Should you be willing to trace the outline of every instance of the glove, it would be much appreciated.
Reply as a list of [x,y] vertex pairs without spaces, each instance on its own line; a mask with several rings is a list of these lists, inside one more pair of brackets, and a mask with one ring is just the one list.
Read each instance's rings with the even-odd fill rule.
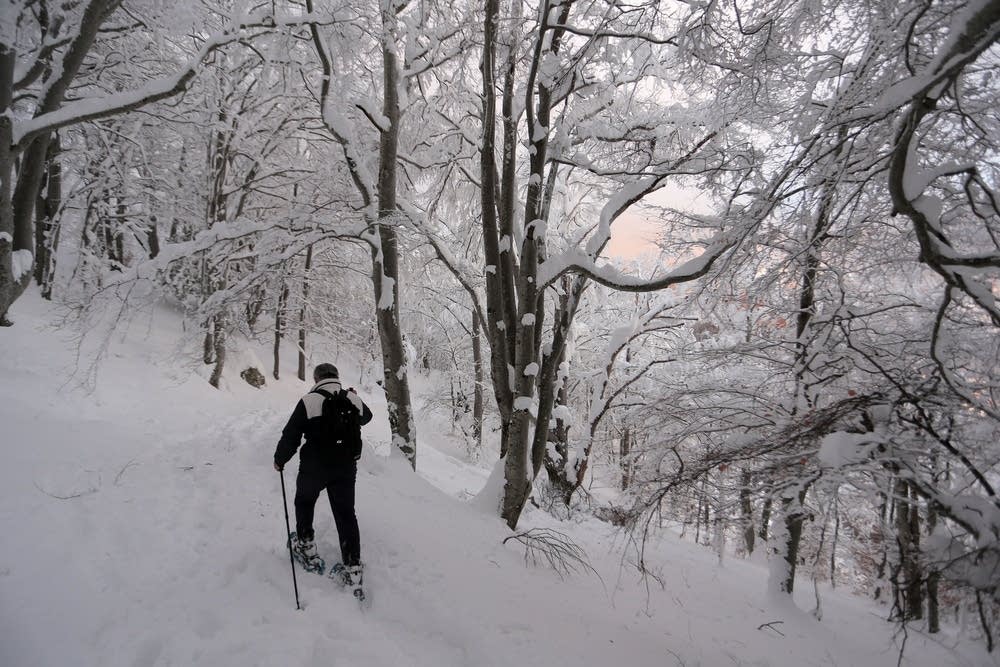
[[280,465],[276,462],[274,462],[274,469],[279,472],[283,472],[283,465]]

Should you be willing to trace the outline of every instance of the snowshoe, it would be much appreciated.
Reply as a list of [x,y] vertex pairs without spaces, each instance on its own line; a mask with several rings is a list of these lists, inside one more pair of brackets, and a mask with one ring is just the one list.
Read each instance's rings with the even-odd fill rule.
[[359,563],[358,565],[345,567],[346,574],[346,578],[348,582],[348,587],[351,588],[352,594],[362,604],[365,600],[365,596],[363,588],[363,567]]
[[328,576],[335,581],[343,588],[351,590],[353,596],[361,602],[365,602],[365,596],[363,588],[363,565],[350,566],[346,566],[339,562],[331,565]]
[[351,585],[350,579],[347,573],[347,568],[342,563],[338,562],[332,565],[329,569],[329,578],[335,581],[339,585],[346,588]]
[[314,540],[300,540],[294,531],[289,536],[289,540],[288,544],[294,559],[306,571],[322,575],[325,570],[325,563],[318,553]]

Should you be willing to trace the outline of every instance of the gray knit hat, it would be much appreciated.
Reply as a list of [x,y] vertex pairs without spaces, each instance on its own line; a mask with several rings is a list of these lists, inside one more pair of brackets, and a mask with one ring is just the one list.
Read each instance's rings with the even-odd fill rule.
[[339,372],[336,366],[330,363],[321,363],[315,367],[313,375],[314,377],[314,382],[318,382],[324,379],[339,379]]

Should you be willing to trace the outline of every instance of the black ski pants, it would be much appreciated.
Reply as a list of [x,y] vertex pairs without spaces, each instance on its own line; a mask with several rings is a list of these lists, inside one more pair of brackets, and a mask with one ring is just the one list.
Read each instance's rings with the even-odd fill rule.
[[360,565],[360,536],[355,510],[355,487],[357,470],[355,463],[348,466],[326,469],[300,468],[297,479],[297,485],[294,503],[295,507],[297,535],[302,538],[314,538],[313,520],[315,505],[320,493],[326,489],[338,533],[343,565]]

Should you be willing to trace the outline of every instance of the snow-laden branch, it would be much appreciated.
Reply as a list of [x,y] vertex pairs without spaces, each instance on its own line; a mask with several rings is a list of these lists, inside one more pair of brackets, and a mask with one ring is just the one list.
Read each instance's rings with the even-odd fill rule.
[[662,187],[667,178],[678,173],[688,163],[718,134],[719,130],[715,129],[707,133],[686,152],[673,161],[658,173],[627,183],[603,205],[596,231],[587,243],[585,250],[575,247],[550,257],[538,267],[538,285],[548,286],[562,275],[571,272],[582,274],[605,286],[618,290],[635,292],[654,291],[671,285],[696,279],[706,274],[714,262],[728,251],[738,240],[734,235],[723,233],[708,241],[702,254],[678,267],[666,275],[651,280],[631,277],[608,265],[598,266],[596,259],[611,237],[611,224],[631,206]]
[[594,386],[590,403],[588,419],[590,423],[590,433],[592,438],[604,415],[612,403],[623,391],[643,377],[654,366],[676,360],[655,360],[628,378],[611,394],[607,393],[613,367],[619,355],[631,342],[644,335],[677,325],[673,323],[666,325],[659,321],[666,311],[679,305],[679,300],[670,294],[665,300],[658,304],[650,306],[645,312],[628,323],[614,330],[608,340],[600,373],[600,379]]
[[665,274],[655,278],[643,278],[629,275],[610,264],[598,265],[594,256],[578,248],[570,250],[550,258],[539,267],[538,284],[547,286],[563,274],[573,272],[581,274],[600,284],[615,290],[629,292],[640,292],[655,291],[677,284],[692,281],[707,274],[717,260],[738,243],[740,237],[731,231],[724,231],[707,241],[703,253],[681,264]]
[[391,122],[377,108],[377,103],[373,100],[368,99],[355,101],[355,106],[362,112],[379,132],[388,132],[391,128]]
[[[79,25],[74,26],[73,32],[65,34],[59,34],[65,19],[62,15],[52,18],[49,26],[38,26],[43,32],[44,36],[34,53],[34,57],[25,62],[17,64],[13,77],[13,90],[21,90],[31,85],[45,72],[47,62],[53,53],[71,43],[77,36],[79,32]],[[15,17],[3,17],[14,25],[17,21]]]
[[550,27],[554,29],[558,29],[575,35],[587,37],[593,40],[608,38],[613,38],[629,40],[631,42],[639,41],[659,45],[670,45],[674,46],[678,45],[678,41],[676,37],[660,37],[647,33],[640,32],[626,33],[603,29],[597,30],[588,30],[576,27],[566,23],[553,23]]
[[328,97],[323,103],[322,116],[326,127],[341,147],[349,173],[362,200],[365,210],[365,215],[374,221],[377,217],[376,204],[376,180],[364,156],[357,148],[359,142],[354,124],[348,116],[336,109],[333,101]]
[[318,16],[305,14],[288,18],[262,17],[237,23],[210,36],[195,56],[179,71],[171,75],[153,80],[136,89],[105,96],[81,99],[59,109],[13,124],[12,144],[20,148],[25,147],[36,137],[66,126],[127,112],[176,95],[185,90],[190,81],[194,78],[209,55],[216,50],[237,41],[251,39],[278,29],[298,26],[310,23],[329,22],[329,19],[320,20]]
[[[414,51],[413,44],[408,41],[405,54],[404,65],[400,73],[401,80],[418,76],[468,52],[470,45],[465,39],[460,40],[458,44],[447,49],[444,48],[445,43],[451,38],[462,33],[464,27],[472,15],[455,19],[455,26],[444,33],[430,36],[428,45],[419,51]],[[413,38],[412,31],[407,37]]]
[[[363,156],[358,149],[359,142],[354,125],[349,116],[336,108],[334,97],[331,93],[331,85],[334,74],[332,60],[319,32],[320,22],[314,20],[304,21],[308,23],[313,44],[322,68],[322,80],[320,96],[321,115],[324,125],[341,147],[350,176],[362,199],[366,217],[371,223],[378,217],[376,197],[376,181]],[[381,247],[377,235],[366,233],[365,237],[381,255]],[[358,107],[371,121],[382,132],[380,124],[364,107]],[[313,13],[313,0],[306,0],[306,8],[310,15]]]
[[976,537],[980,548],[995,548],[1000,540],[1000,504],[995,495],[988,498],[967,493],[955,493],[926,482],[915,465],[905,462],[903,468],[900,472],[910,483],[914,485],[919,493],[934,504],[937,510]]
[[194,256],[225,244],[235,242],[264,233],[277,230],[290,235],[308,237],[306,245],[328,238],[359,238],[367,228],[364,224],[348,225],[336,228],[322,227],[310,220],[301,221],[289,220],[278,222],[270,220],[239,220],[215,223],[211,228],[201,231],[192,240],[167,244],[162,247],[156,258],[137,264],[128,271],[119,275],[108,287],[138,280],[152,279],[171,264]]
[[468,264],[456,258],[429,227],[426,223],[426,218],[425,214],[409,203],[401,200],[398,205],[406,214],[410,222],[421,234],[434,251],[437,258],[455,278],[470,297],[476,317],[485,325],[486,319],[475,286],[474,271]]
[[990,400],[994,396],[992,392],[984,392],[970,391],[959,378],[957,373],[953,371],[945,361],[945,353],[942,348],[944,335],[943,328],[945,324],[948,311],[953,301],[953,288],[948,287],[937,310],[931,336],[930,347],[931,357],[935,363],[942,378],[952,391],[969,405],[981,410],[994,420],[1000,424],[1000,413],[997,409],[995,400]]
[[[942,229],[941,220],[944,204],[940,198],[927,192],[932,183],[943,176],[956,173],[956,168],[950,165],[934,170],[923,170],[918,167],[917,151],[923,138],[917,132],[923,120],[933,111],[935,101],[926,99],[914,100],[901,120],[897,142],[892,153],[888,176],[889,190],[895,210],[907,216],[912,223],[920,248],[920,258],[944,279],[947,285],[965,293],[987,314],[996,326],[1000,326],[1000,311],[989,285],[977,275],[981,269],[1000,267],[1000,253],[966,255],[957,253]],[[1000,24],[1000,2],[996,2],[998,18]]]
[[1000,3],[996,0],[974,0],[954,15],[949,31],[933,58],[918,72],[888,87],[870,107],[863,107],[850,116],[852,121],[876,116],[882,116],[913,102],[927,98],[936,99],[944,92],[946,85],[968,64],[972,62],[1000,38]]

